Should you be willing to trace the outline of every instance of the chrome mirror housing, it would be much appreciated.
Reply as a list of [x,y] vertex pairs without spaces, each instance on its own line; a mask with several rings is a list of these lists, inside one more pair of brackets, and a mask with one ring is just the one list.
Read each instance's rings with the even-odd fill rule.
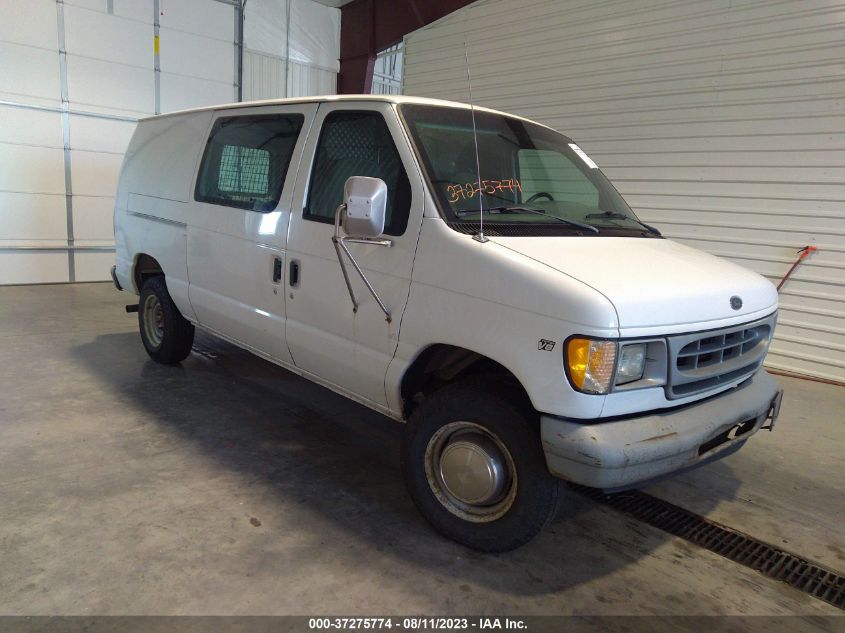
[[[384,231],[387,199],[387,186],[382,179],[360,176],[352,176],[345,182],[343,203],[338,207],[335,216],[335,228],[332,240],[353,307],[353,312],[357,313],[359,305],[349,278],[342,254],[345,254],[384,314],[388,324],[392,321],[391,313],[382,301],[348,247],[348,243],[387,247],[393,246],[392,240],[380,238]],[[340,235],[341,227],[346,235]]]
[[341,222],[344,233],[350,237],[357,238],[375,238],[380,236],[384,233],[387,198],[387,186],[382,179],[360,176],[354,176],[347,179],[344,188],[344,203],[341,209],[342,216]]

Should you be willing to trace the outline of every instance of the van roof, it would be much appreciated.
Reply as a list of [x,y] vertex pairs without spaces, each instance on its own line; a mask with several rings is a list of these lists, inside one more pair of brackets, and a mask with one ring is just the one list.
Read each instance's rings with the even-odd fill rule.
[[[347,95],[331,95],[248,101],[223,104],[180,110],[140,119],[141,121],[188,114],[198,112],[251,107],[265,107],[290,104],[331,102],[359,102],[363,101],[380,102],[399,104],[416,104],[469,109],[470,105],[466,103],[446,100],[398,95],[349,94]],[[476,110],[513,117],[548,127],[540,123],[513,114],[479,106],[474,106]]]

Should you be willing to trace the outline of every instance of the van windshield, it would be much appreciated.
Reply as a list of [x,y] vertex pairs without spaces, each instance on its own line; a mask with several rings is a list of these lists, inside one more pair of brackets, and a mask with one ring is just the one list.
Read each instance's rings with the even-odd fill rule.
[[479,197],[483,206],[485,227],[518,229],[518,235],[531,235],[533,226],[541,230],[536,234],[547,234],[550,227],[562,234],[591,234],[660,235],[655,230],[639,221],[620,195],[588,156],[568,138],[548,128],[511,117],[475,110],[478,152],[477,163],[471,110],[462,108],[401,104],[400,113],[410,134],[444,219],[458,228],[465,229],[480,221]]

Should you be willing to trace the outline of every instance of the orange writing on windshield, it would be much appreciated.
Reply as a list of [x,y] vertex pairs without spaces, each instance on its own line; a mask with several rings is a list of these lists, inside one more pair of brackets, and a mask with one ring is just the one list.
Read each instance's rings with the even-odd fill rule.
[[480,193],[484,193],[488,195],[495,195],[502,192],[522,192],[521,186],[518,179],[491,179],[480,181],[480,187],[478,182],[474,182],[462,184],[452,184],[447,186],[446,190],[449,196],[449,202],[454,203],[464,199],[470,199]]

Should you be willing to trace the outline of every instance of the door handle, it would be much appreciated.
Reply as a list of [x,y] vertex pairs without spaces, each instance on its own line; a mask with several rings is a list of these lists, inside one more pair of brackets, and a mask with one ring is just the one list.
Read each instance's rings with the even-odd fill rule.
[[280,257],[274,255],[273,267],[273,271],[272,278],[274,283],[278,283],[281,279],[282,275],[282,261]]
[[289,267],[289,285],[293,287],[297,286],[299,282],[299,278],[300,266],[298,260],[290,260]]

